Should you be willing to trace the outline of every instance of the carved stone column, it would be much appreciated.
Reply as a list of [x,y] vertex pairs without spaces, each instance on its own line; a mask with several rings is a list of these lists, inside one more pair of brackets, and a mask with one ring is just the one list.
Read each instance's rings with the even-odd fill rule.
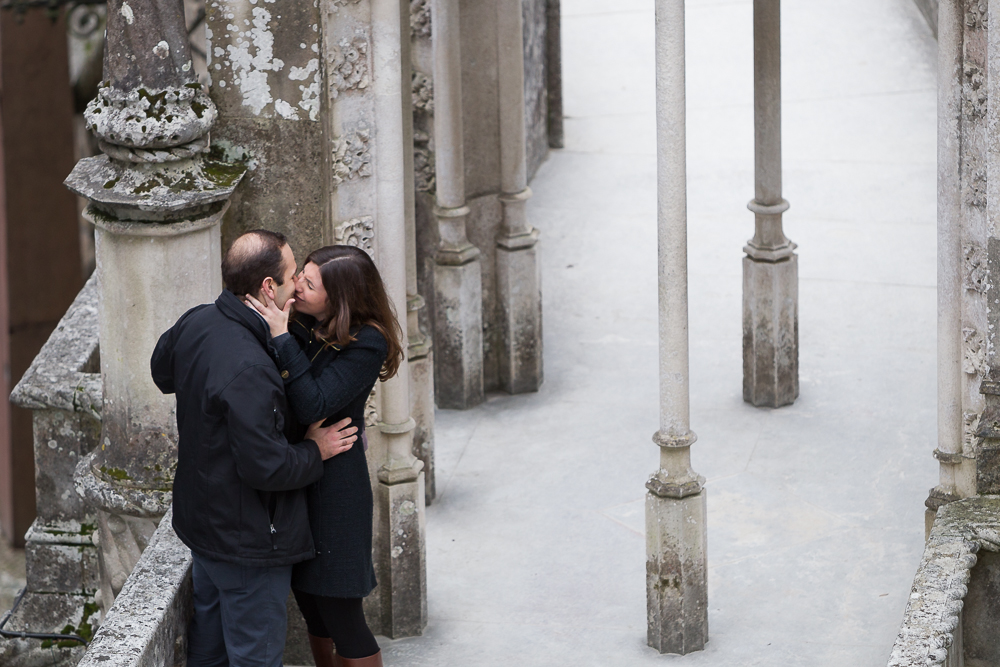
[[796,245],[783,236],[782,215],[789,205],[782,197],[780,59],[780,0],[754,0],[755,164],[755,197],[747,206],[755,215],[755,235],[744,248],[743,323],[744,400],[756,406],[778,407],[792,403],[798,397],[798,300],[797,257],[793,252]]
[[215,107],[194,76],[185,27],[182,0],[109,0],[103,83],[84,114],[105,155],[81,160],[65,182],[70,189],[90,200],[85,216],[96,226],[96,254],[99,279],[99,322],[103,392],[101,445],[78,465],[76,477],[78,492],[97,510],[101,569],[101,606],[107,611],[170,503],[176,459],[175,399],[161,394],[149,376],[149,359],[158,336],[191,306],[213,300],[221,289],[219,221],[245,168],[208,157],[209,130],[217,115]]
[[[379,561],[382,632],[392,638],[419,635],[427,623],[424,515],[425,501],[423,463],[413,455],[412,442],[415,421],[410,413],[409,365],[404,362],[395,377],[381,385],[381,420],[378,425],[386,444],[385,460],[378,472]],[[400,0],[371,0],[371,18],[374,73],[372,80],[374,104],[374,123],[378,130],[375,164],[377,224],[377,259],[386,287],[397,313],[406,312],[407,292],[406,178],[404,164],[409,151],[405,150],[402,93]]]
[[960,498],[956,487],[956,475],[961,465],[964,424],[962,390],[962,252],[961,121],[962,107],[964,3],[959,0],[941,0],[939,7],[938,46],[938,184],[937,207],[938,231],[938,326],[937,330],[938,400],[938,434],[935,456],[940,462],[940,483],[930,491],[925,504],[928,508],[926,526],[928,534],[936,511],[941,505]]
[[458,0],[433,0],[432,7],[434,77],[434,136],[436,147],[436,205],[434,211],[438,224],[440,241],[434,260],[436,357],[435,378],[438,405],[443,408],[466,409],[484,401],[483,357],[482,274],[479,249],[469,242],[465,223],[470,212],[465,196],[459,4]]
[[542,344],[541,281],[537,252],[538,230],[532,227],[527,219],[526,204],[532,193],[527,185],[527,163],[525,137],[524,56],[522,4],[519,0],[497,0],[498,72],[500,135],[501,202],[503,211],[503,221],[497,242],[496,261],[498,320],[500,332],[499,374],[501,387],[510,394],[537,391],[543,381]]
[[[419,316],[426,303],[418,291],[417,276],[415,189],[414,160],[412,154],[407,153],[404,160],[405,178],[406,252],[407,331],[411,413],[416,423],[413,438],[413,454],[424,463],[425,487],[425,501],[429,506],[436,494],[434,471],[434,369],[431,338],[420,328]],[[401,73],[404,134],[404,146],[413,146],[413,120],[412,79],[404,74],[412,72],[410,31],[411,13],[409,3],[401,2]]]
[[646,513],[647,569],[647,642],[660,652],[686,654],[703,648],[708,639],[706,561],[707,546],[705,481],[690,466],[690,446],[697,438],[689,427],[689,396],[687,286],[684,0],[656,0],[656,56],[659,300],[660,429],[652,438],[660,448],[660,467],[647,482]]
[[[976,458],[976,494],[1000,495],[1000,356],[997,349],[1000,320],[1000,304],[995,296],[987,300],[988,343],[986,361],[988,370],[980,385],[985,405],[975,435],[981,442]],[[1000,171],[1000,125],[1000,0],[990,0],[988,6],[987,56],[987,84],[986,213],[989,227],[994,230],[1000,228]],[[989,293],[997,289],[997,278],[1000,274],[1000,239],[992,236],[988,241],[986,252]],[[960,485],[955,483],[955,495],[961,495]],[[928,507],[936,492],[932,489]],[[957,463],[961,465],[963,457],[958,457]],[[946,457],[939,456],[944,464]]]

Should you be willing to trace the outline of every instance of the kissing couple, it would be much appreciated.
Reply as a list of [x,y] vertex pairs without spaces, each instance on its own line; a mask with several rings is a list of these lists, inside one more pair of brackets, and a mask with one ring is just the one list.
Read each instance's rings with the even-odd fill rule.
[[152,378],[162,392],[176,394],[178,461],[173,490],[173,529],[191,550],[194,612],[188,631],[188,667],[281,667],[287,626],[286,600],[291,587],[308,629],[310,645],[317,667],[382,667],[380,649],[364,618],[361,601],[377,586],[372,560],[373,498],[366,457],[364,407],[376,381],[393,377],[403,360],[402,333],[377,268],[366,252],[353,246],[326,246],[309,254],[300,272],[284,235],[256,229],[237,238],[222,258],[222,276],[226,287],[214,303],[193,307],[159,338],[151,359]]

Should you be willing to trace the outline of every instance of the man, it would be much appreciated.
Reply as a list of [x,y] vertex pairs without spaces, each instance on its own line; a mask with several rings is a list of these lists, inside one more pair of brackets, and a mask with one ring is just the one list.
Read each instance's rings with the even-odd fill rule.
[[179,440],[175,480],[173,526],[177,535],[193,552],[194,616],[188,634],[188,667],[280,667],[286,632],[286,603],[293,564],[315,557],[303,488],[322,477],[323,461],[350,448],[358,431],[345,420],[328,428],[312,425],[301,443],[290,444],[283,434],[289,413],[266,322],[243,298],[247,293],[262,300],[265,296],[283,308],[294,292],[295,258],[283,235],[259,229],[238,237],[223,259],[222,270],[226,288],[214,303],[197,306],[186,313],[160,339],[150,360],[153,380],[163,393],[176,393]]

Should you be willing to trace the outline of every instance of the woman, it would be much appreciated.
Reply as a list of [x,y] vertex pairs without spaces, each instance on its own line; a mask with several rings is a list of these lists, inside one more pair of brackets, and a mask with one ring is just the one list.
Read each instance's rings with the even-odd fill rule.
[[[284,309],[247,297],[269,324],[289,402],[301,427],[326,418],[329,424],[349,416],[363,441],[365,403],[376,381],[394,376],[403,358],[400,329],[376,266],[364,251],[352,246],[327,246],[311,253],[296,280],[293,318],[289,319],[289,304]],[[308,627],[311,648],[318,667],[380,667],[382,663],[378,645],[363,616],[362,601],[376,586],[372,557],[373,500],[364,447],[357,446],[324,462],[324,476],[308,490],[309,513],[317,557],[294,567],[292,588]]]

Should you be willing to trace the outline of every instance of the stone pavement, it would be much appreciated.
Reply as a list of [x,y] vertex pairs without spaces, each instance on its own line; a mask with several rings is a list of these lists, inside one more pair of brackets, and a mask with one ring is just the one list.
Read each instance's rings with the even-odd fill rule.
[[935,43],[911,0],[784,0],[783,10],[786,233],[800,246],[801,396],[794,406],[772,411],[744,405],[741,392],[741,247],[752,234],[753,152],[751,0],[687,0],[691,383],[694,468],[707,477],[710,641],[705,651],[684,657],[660,655],[645,645],[643,485],[659,457],[651,439],[658,422],[653,0],[563,0],[566,149],[554,152],[532,183],[531,219],[542,231],[546,382],[537,395],[494,395],[477,410],[437,413],[438,500],[427,511],[429,625],[423,637],[383,642],[387,665],[431,666],[570,665],[885,665],[898,628],[923,542],[923,500],[936,480],[935,441]]

